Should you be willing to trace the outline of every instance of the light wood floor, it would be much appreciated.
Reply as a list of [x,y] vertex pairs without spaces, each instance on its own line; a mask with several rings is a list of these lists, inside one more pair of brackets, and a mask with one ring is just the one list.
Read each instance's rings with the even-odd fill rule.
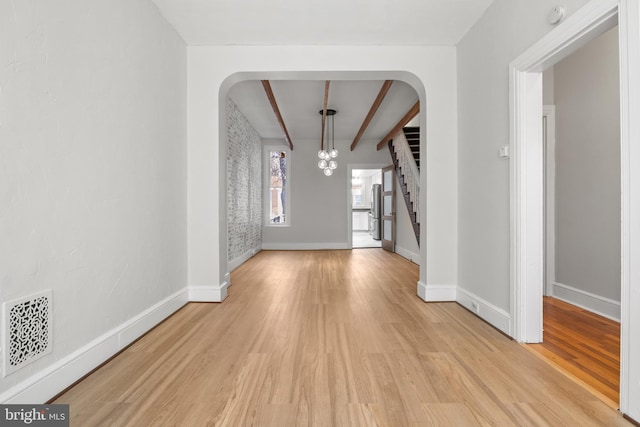
[[418,268],[406,260],[377,248],[349,251],[261,252],[234,272],[228,299],[222,304],[190,304],[55,401],[70,404],[72,426],[210,426],[484,426],[562,425],[599,426],[630,425],[615,411],[522,346],[501,334],[455,303],[423,303],[416,295]]
[[620,360],[620,324],[616,322],[553,298],[544,297],[544,328],[543,343],[528,346],[532,349],[568,373],[603,395],[607,399],[617,408],[619,401]]

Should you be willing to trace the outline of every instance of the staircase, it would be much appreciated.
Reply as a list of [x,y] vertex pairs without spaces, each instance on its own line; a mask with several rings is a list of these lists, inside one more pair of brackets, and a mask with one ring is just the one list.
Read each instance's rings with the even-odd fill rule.
[[[399,134],[387,143],[388,145],[394,166],[400,185],[400,190],[404,198],[417,242],[420,246],[419,200],[420,190],[419,151],[419,127],[404,128],[404,132]],[[412,139],[413,143],[409,142],[409,137]]]
[[404,127],[403,131],[406,138],[407,142],[415,160],[419,172],[420,170],[420,127]]

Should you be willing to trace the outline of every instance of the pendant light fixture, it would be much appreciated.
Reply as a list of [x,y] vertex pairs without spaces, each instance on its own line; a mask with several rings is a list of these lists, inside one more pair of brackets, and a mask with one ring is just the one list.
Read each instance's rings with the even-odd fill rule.
[[[335,160],[338,156],[338,151],[335,147],[334,132],[334,117],[337,111],[333,109],[327,109],[326,112],[327,122],[326,127],[332,129],[329,138],[331,141],[331,148],[329,148],[329,140],[327,142],[326,150],[324,146],[324,141],[321,141],[321,149],[318,153],[319,160],[318,167],[323,170],[324,174],[327,176],[331,176],[337,167],[337,161]],[[319,110],[319,114],[323,117],[324,110]],[[328,131],[326,135],[329,135]]]

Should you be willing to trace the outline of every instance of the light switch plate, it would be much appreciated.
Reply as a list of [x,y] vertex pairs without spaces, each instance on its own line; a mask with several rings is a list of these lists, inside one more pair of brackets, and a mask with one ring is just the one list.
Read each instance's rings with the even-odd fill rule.
[[500,147],[500,158],[505,159],[509,158],[509,146],[504,146]]

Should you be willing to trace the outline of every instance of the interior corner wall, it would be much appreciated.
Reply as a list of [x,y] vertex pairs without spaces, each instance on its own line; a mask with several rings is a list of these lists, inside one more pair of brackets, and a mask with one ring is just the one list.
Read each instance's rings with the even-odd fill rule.
[[[52,289],[53,332],[52,353],[0,379],[0,403],[43,403],[101,363],[186,302],[187,244],[186,46],[151,1],[107,0],[59,2],[33,1],[0,2],[0,190],[0,299],[2,303],[48,289]],[[4,358],[11,349],[4,347],[0,352]]]
[[552,66],[543,71],[543,105],[554,105],[555,101],[554,96],[554,67]]
[[[614,27],[554,66],[556,118],[555,224],[556,234],[556,283],[571,288],[562,290],[565,299],[580,305],[586,305],[581,300],[573,301],[575,290],[586,292],[594,298],[620,303],[620,235],[621,231],[620,202],[620,98],[618,30]],[[556,287],[554,293],[561,290]]]
[[228,261],[236,267],[253,255],[255,250],[261,248],[262,244],[262,145],[260,136],[238,108],[231,98],[227,98],[227,116],[226,120],[227,140],[227,217]]
[[[553,0],[528,1],[495,0],[457,46],[458,91],[458,286],[506,312],[510,312],[510,212],[509,161],[499,158],[500,147],[509,145],[509,63],[554,27],[546,22],[547,15],[557,3]],[[569,16],[588,0],[566,0],[565,3]]]

